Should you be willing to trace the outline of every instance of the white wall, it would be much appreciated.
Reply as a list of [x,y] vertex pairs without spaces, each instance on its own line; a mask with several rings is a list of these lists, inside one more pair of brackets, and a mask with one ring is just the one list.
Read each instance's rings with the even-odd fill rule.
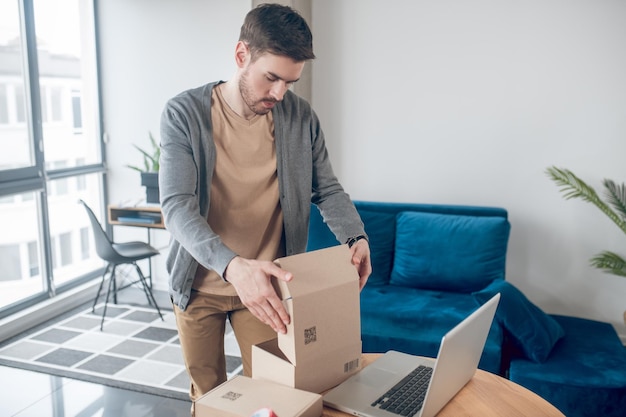
[[[588,258],[604,249],[625,253],[625,236],[593,206],[578,200],[566,201],[543,172],[550,164],[569,168],[598,189],[603,178],[626,182],[626,46],[626,3],[620,0],[527,0],[519,3],[494,0],[455,1],[395,0],[386,2],[369,0],[312,0],[312,27],[317,58],[313,64],[313,103],[323,123],[336,172],[354,199],[500,206],[509,210],[512,227],[506,277],[547,312],[575,315],[611,322],[626,336],[621,314],[626,308],[626,280],[604,274],[588,266]],[[105,125],[111,140],[109,147],[111,202],[132,198],[144,193],[136,174],[123,165],[141,162],[131,145],[148,143],[147,130],[158,133],[159,116],[166,99],[180,91],[217,79],[228,79],[234,70],[232,54],[242,20],[250,5],[250,1],[189,0],[108,0],[98,2]],[[157,274],[157,286],[164,287],[166,278],[161,265]]]
[[566,201],[543,172],[550,164],[570,169],[599,190],[603,177],[626,182],[626,2],[619,0],[531,0],[512,2],[497,0],[452,1],[396,0],[387,2],[363,0],[314,0],[312,18],[317,59],[313,67],[313,103],[321,118],[338,175],[354,199],[502,206],[509,210],[512,229],[508,255],[507,278],[547,312],[580,316],[611,322],[626,336],[622,315],[626,307],[626,279],[604,274],[588,266],[588,258],[604,249],[626,254],[626,236],[595,207],[580,200]]
[[[234,71],[234,50],[244,16],[250,9],[250,0],[231,0],[227,2],[218,0],[105,0],[97,2],[104,125],[104,130],[108,136],[107,152],[109,165],[109,201],[113,204],[140,198],[145,195],[138,172],[128,169],[126,164],[142,166],[142,155],[131,146],[136,144],[143,148],[149,148],[148,131],[152,132],[158,141],[161,112],[167,100],[182,91],[219,79],[228,79]],[[165,256],[155,257],[152,265],[156,288],[167,289],[167,274],[164,267]],[[115,238],[121,240],[146,239],[146,229],[115,227]],[[151,231],[151,241],[163,254],[167,253],[168,234],[164,231]]]
[[226,2],[218,0],[106,0],[98,2],[100,61],[102,85],[104,125],[110,141],[107,147],[110,166],[111,201],[139,195],[143,192],[138,175],[126,168],[126,164],[142,165],[142,157],[131,145],[149,146],[148,130],[158,138],[161,111],[168,99],[186,89],[195,87],[217,79],[228,79],[234,71],[233,60],[234,49],[242,20],[250,8],[250,0],[233,0]]

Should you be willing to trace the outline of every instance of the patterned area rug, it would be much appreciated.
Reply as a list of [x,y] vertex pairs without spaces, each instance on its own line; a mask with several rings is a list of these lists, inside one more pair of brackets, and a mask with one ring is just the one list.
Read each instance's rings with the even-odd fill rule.
[[[108,304],[104,330],[100,332],[101,304],[93,314],[90,308],[59,320],[38,330],[29,332],[0,347],[0,364],[126,389],[179,399],[188,400],[189,380],[183,363],[173,311],[162,310],[163,322],[154,309],[121,304],[115,305]],[[226,335],[225,348],[227,355],[227,369],[230,377],[241,372],[241,362],[239,349],[230,327]]]

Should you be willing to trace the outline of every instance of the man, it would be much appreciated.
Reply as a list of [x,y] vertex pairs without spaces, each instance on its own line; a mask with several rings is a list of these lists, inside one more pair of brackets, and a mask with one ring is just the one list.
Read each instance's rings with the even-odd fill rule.
[[212,83],[182,93],[168,102],[162,114],[160,188],[162,209],[172,240],[167,266],[170,277],[170,289],[184,358],[191,380],[191,400],[195,399],[226,380],[224,352],[224,330],[226,318],[230,320],[241,350],[244,373],[249,376],[251,368],[251,346],[285,332],[290,319],[271,284],[271,277],[284,280],[298,279],[272,262],[275,258],[305,252],[311,201],[316,204],[339,242],[350,244],[353,263],[359,272],[361,289],[371,272],[369,244],[358,212],[333,173],[319,121],[308,103],[287,89],[300,78],[306,61],[314,58],[311,33],[304,19],[288,6],[264,4],[248,12],[235,51],[236,72],[229,81]]

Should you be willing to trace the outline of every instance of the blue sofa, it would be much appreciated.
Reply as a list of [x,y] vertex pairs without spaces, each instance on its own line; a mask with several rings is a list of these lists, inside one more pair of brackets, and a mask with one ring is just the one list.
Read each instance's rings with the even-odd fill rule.
[[[354,201],[370,240],[373,271],[367,284],[361,293],[361,327],[364,352],[384,352],[391,349],[432,357],[436,356],[442,336],[493,295],[499,292],[502,297],[478,368],[506,377],[535,392],[553,404],[569,417],[599,416],[626,417],[626,349],[610,324],[585,319],[546,314],[533,304],[516,288],[505,280],[506,255],[510,228],[506,210],[501,208],[465,206]],[[319,249],[339,244],[325,224],[317,208],[312,206],[307,250]]]
[[613,417],[626,417],[626,349],[622,344],[613,327],[608,323],[568,316],[551,315],[564,330],[564,336],[556,345],[544,362],[531,361],[522,355],[514,356],[510,361],[508,375],[509,379],[540,395],[558,408],[568,417],[608,416]]
[[[364,352],[382,352],[393,349],[408,353],[436,357],[442,336],[477,308],[472,292],[484,288],[495,279],[504,279],[507,246],[510,228],[506,210],[501,208],[368,202],[356,201],[355,205],[360,214],[370,241],[373,271],[366,286],[361,293],[361,323],[363,348]],[[494,322],[479,364],[479,368],[502,375],[503,329]],[[312,207],[309,234],[308,251],[335,245],[338,243],[324,223],[317,207]]]

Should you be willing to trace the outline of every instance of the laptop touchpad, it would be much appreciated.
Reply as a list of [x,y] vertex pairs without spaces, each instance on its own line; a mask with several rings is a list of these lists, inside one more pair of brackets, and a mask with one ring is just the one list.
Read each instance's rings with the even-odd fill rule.
[[362,384],[372,387],[381,387],[381,381],[387,381],[394,377],[395,373],[378,368],[373,367],[367,370],[369,371],[364,373],[362,372],[355,374],[355,380]]

